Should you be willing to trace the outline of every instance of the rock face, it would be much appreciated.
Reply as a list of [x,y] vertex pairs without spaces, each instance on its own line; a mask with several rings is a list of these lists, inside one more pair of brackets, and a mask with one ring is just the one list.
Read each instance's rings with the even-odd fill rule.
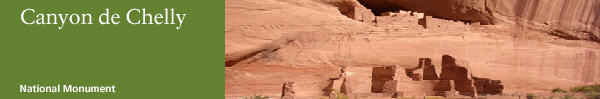
[[[554,35],[558,35],[564,38],[592,40],[596,42],[600,42],[600,21],[600,0],[488,0],[486,6],[492,10],[499,17],[508,17],[509,20],[518,20],[517,23],[521,26],[530,27],[550,32]],[[520,21],[525,20],[527,21]]]
[[[313,98],[324,95],[323,90],[333,84],[330,78],[339,78],[341,67],[347,67],[346,77],[339,89],[350,97],[377,96],[373,94],[373,83],[386,85],[386,83],[373,82],[373,67],[396,66],[393,78],[396,82],[396,91],[404,96],[439,95],[437,91],[450,91],[454,89],[462,94],[477,93],[488,95],[502,93],[512,94],[523,93],[543,93],[555,88],[568,88],[573,86],[600,83],[600,43],[594,41],[598,25],[598,1],[594,0],[435,0],[370,0],[366,2],[354,0],[225,0],[225,98],[232,98],[257,95],[282,97],[282,83],[293,81],[296,98]],[[435,10],[419,9],[420,5],[428,5],[446,9]],[[456,58],[453,62],[445,60],[441,55],[451,55]],[[350,17],[349,12],[360,12],[361,17]],[[419,58],[431,58],[430,66],[427,61]]]
[[466,22],[481,22],[481,24],[491,24],[502,23],[498,21],[512,22],[516,21],[518,26],[521,27],[546,31],[558,36],[569,39],[582,39],[600,42],[600,1],[596,0],[357,0],[366,7],[374,10],[373,13],[380,13],[402,9],[427,13],[432,16],[439,18],[465,21]]
[[287,82],[283,84],[281,99],[295,99],[295,92],[293,88],[294,86],[293,87],[294,82]]

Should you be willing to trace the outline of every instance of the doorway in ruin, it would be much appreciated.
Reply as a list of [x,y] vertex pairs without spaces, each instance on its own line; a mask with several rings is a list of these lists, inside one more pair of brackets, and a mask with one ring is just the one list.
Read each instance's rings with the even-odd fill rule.
[[[395,84],[394,79],[393,80],[395,73],[395,66],[386,66],[384,67],[373,67],[372,70],[372,83],[371,92],[377,93],[381,93],[385,91],[391,89],[386,87],[390,87],[389,83],[390,84]],[[386,85],[386,81],[387,83],[389,85]],[[394,88],[393,88],[394,91],[396,89]],[[391,85],[393,86],[395,87],[395,85]]]

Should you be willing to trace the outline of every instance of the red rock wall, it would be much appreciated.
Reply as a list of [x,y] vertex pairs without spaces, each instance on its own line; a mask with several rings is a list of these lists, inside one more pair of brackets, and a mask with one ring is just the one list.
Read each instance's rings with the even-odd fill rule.
[[494,12],[496,17],[508,17],[507,20],[512,21],[528,20],[532,22],[526,22],[518,23],[522,26],[530,26],[545,29],[558,30],[566,32],[570,35],[574,36],[577,39],[585,39],[600,42],[600,0],[487,0],[486,6]]
[[[552,40],[540,40],[544,35],[534,35],[521,40],[505,35],[512,33],[513,27],[498,26],[508,28],[499,32],[494,30],[461,32],[451,31],[430,31],[426,29],[405,30],[392,32],[378,31],[360,21],[353,20],[341,14],[337,7],[318,2],[314,0],[225,0],[225,60],[242,60],[238,66],[226,67],[226,83],[225,90],[226,96],[252,95],[256,94],[279,95],[281,90],[281,83],[285,81],[296,81],[299,86],[296,90],[298,95],[317,94],[330,83],[327,79],[339,76],[339,69],[324,71],[305,69],[314,67],[321,68],[337,67],[343,65],[347,66],[366,67],[358,79],[350,79],[354,84],[361,85],[352,90],[369,92],[371,88],[370,75],[371,66],[395,64],[402,67],[411,68],[418,65],[415,59],[423,57],[432,57],[434,65],[439,63],[439,55],[448,54],[458,57],[468,63],[465,67],[474,75],[501,80],[504,87],[504,92],[512,93],[521,92],[547,92],[553,88],[565,88],[580,85],[600,83],[600,67],[600,51],[597,43],[593,43],[578,41]],[[435,83],[431,84],[407,80],[411,82],[399,81],[399,90],[405,87],[407,91],[431,88]],[[251,67],[260,66],[253,69],[239,69],[243,67]],[[247,54],[253,58],[243,59]],[[592,6],[577,6],[582,8],[591,7]],[[282,67],[294,67],[282,69],[276,69]],[[414,94],[421,95],[422,90]],[[258,70],[267,70],[262,73]]]
[[[532,20],[540,23],[549,22],[558,25],[564,25],[573,28],[586,28],[590,29],[590,27],[578,26],[579,25],[591,25],[594,27],[598,28],[600,23],[599,16],[600,18],[600,1],[596,0],[487,0],[487,4],[486,6],[490,8],[495,12],[501,15],[514,17],[528,20]],[[575,27],[571,27],[571,25],[577,26]]]

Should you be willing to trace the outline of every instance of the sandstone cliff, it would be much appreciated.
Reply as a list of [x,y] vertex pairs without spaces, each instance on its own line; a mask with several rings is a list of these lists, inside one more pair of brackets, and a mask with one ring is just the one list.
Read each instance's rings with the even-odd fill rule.
[[497,24],[510,23],[515,24],[523,28],[527,28],[539,30],[568,39],[582,39],[600,42],[600,1],[596,0],[358,0],[368,8],[375,9],[377,13],[395,10],[407,10],[423,12],[427,13],[435,17],[470,22],[480,22],[483,24]]
[[[600,83],[600,44],[597,40],[599,23],[598,16],[600,3],[596,0],[363,0],[225,0],[225,91],[226,97],[248,96],[257,94],[275,96],[281,95],[281,87],[284,82],[295,81],[294,89],[298,97],[320,96],[324,94],[323,90],[331,85],[330,78],[338,78],[343,67],[367,69],[354,69],[347,74],[353,76],[348,81],[359,84],[370,84],[371,67],[393,65],[402,68],[414,68],[419,66],[419,58],[431,58],[431,64],[441,72],[442,55],[451,55],[457,59],[457,63],[469,70],[470,75],[502,81],[504,89],[503,93],[533,93],[548,92],[553,88],[566,88],[574,86]],[[398,76],[398,91],[404,91],[406,95],[421,95],[432,90],[436,82],[432,81],[415,82],[404,76]],[[391,11],[398,14],[389,16],[379,13]],[[354,86],[358,89],[370,89],[370,86]],[[422,12],[426,16],[418,16]]]

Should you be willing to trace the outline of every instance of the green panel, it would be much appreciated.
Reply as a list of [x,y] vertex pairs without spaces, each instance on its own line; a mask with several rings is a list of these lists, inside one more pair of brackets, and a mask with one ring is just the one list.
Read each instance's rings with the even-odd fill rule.
[[[224,1],[188,0],[159,0],[153,1],[141,0],[14,0],[12,1],[2,1],[1,6],[0,59],[0,99],[41,98],[73,99],[116,98],[128,99],[149,98],[177,99],[186,98],[215,99],[224,98]],[[116,93],[19,93],[19,84],[55,85],[60,84],[85,85],[117,85]],[[141,24],[133,25],[127,22],[126,17],[127,11],[134,8],[140,9],[144,8],[148,14],[165,14],[164,8],[174,8],[175,13],[187,14],[180,30],[176,30],[177,24]],[[59,30],[60,21],[56,24],[26,24],[21,21],[21,12],[28,8],[35,9],[35,13],[27,12],[25,20],[35,20],[35,14],[83,14],[88,13],[92,15],[92,24],[72,24],[68,22]],[[98,16],[105,12],[108,7],[111,14],[120,14],[119,24],[107,24],[103,25],[98,22]],[[132,19],[140,19],[141,14],[132,14]]]

